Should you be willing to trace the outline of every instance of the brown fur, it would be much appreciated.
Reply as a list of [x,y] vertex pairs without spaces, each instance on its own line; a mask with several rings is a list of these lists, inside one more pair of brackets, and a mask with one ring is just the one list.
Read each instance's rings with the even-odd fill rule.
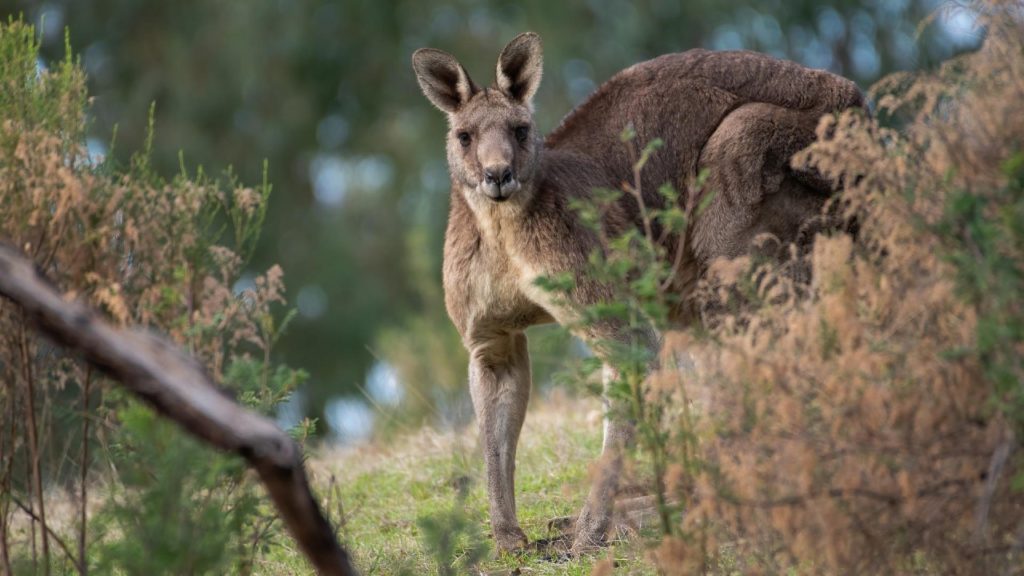
[[[852,81],[752,52],[713,52],[698,50],[662,56],[616,73],[542,141],[532,126],[532,99],[541,78],[540,38],[531,32],[514,38],[499,57],[495,84],[485,90],[476,85],[453,56],[428,48],[413,54],[413,66],[425,95],[449,117],[447,153],[452,182],[451,205],[444,252],[444,284],[447,309],[470,354],[470,389],[481,432],[494,535],[500,549],[513,549],[527,544],[516,520],[513,483],[515,451],[531,386],[525,328],[547,322],[572,323],[575,310],[609,299],[609,291],[584,274],[589,253],[602,248],[595,233],[581,224],[569,208],[571,199],[587,198],[596,187],[617,188],[631,179],[635,154],[618,137],[628,122],[634,126],[637,146],[659,137],[664,143],[643,169],[641,187],[647,206],[662,206],[657,187],[669,181],[682,192],[681,202],[693,205],[689,185],[703,167],[710,171],[705,189],[715,193],[706,212],[691,227],[674,288],[687,297],[712,259],[741,255],[759,233],[771,233],[784,242],[792,242],[803,224],[818,213],[832,190],[818,177],[791,169],[788,158],[811,142],[820,115],[865,105],[861,94]],[[604,468],[577,523],[575,550],[602,542],[607,532],[621,451],[632,435],[629,424],[606,420]],[[572,272],[578,284],[570,296],[571,306],[561,306],[533,284],[538,276]],[[611,238],[640,222],[638,203],[626,194],[603,222]],[[621,336],[619,326],[592,326],[579,335],[590,342]],[[677,322],[692,318],[684,306],[675,312]],[[683,239],[668,237],[670,254]]]

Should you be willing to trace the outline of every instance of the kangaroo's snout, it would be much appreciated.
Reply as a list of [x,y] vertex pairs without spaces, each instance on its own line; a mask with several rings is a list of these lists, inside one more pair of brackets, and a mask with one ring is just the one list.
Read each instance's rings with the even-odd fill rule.
[[500,186],[510,183],[512,179],[512,173],[511,168],[507,165],[484,169],[485,179],[488,184],[492,183],[496,183]]
[[481,188],[485,195],[492,200],[499,202],[507,200],[519,187],[518,183],[514,176],[512,169],[508,164],[493,165],[483,170],[484,180],[481,184]]

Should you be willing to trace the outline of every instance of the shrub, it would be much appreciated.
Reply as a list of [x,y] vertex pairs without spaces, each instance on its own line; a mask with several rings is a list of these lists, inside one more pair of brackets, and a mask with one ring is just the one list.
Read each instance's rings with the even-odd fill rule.
[[[699,367],[685,385],[701,401],[699,472],[680,484],[681,469],[669,469],[665,483],[694,488],[679,537],[666,538],[654,555],[666,573],[688,573],[721,565],[726,555],[746,573],[931,573],[986,574],[1020,571],[1022,496],[1018,440],[1022,422],[1024,251],[1024,187],[1024,25],[1018,7],[993,2],[978,6],[988,35],[979,51],[954,59],[933,73],[892,75],[873,88],[882,118],[904,123],[898,131],[854,113],[822,119],[818,142],[793,160],[843,184],[835,205],[858,224],[858,235],[821,236],[802,262],[813,274],[809,285],[798,285],[783,267],[743,260],[719,264],[705,288],[707,339],[680,332],[668,336],[666,350],[693,353]],[[741,308],[724,304],[752,293]]]
[[[40,66],[34,29],[16,20],[0,26],[0,238],[22,249],[69,298],[84,300],[117,324],[139,324],[165,333],[200,361],[213,378],[250,406],[267,412],[304,379],[303,373],[272,364],[271,350],[285,324],[282,271],[275,265],[242,290],[238,283],[265,216],[270,187],[266,180],[257,189],[240,185],[229,171],[218,179],[185,170],[169,181],[149,168],[148,146],[125,167],[89,156],[85,143],[87,97],[83,72],[70,55],[51,70]],[[4,300],[0,304],[0,407],[0,572],[25,574],[94,569],[107,573],[203,573],[248,572],[272,532],[273,514],[259,503],[257,484],[240,463],[201,448],[141,405],[114,390],[82,362],[35,336],[21,310]],[[55,501],[73,502],[72,512],[65,506],[54,508]],[[63,488],[74,496],[49,498]]]

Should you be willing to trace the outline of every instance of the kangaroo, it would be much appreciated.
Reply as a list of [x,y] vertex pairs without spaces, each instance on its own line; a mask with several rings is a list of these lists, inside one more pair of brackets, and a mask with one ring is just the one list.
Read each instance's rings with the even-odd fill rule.
[[[715,194],[683,238],[669,236],[665,241],[670,254],[679,246],[684,252],[671,288],[687,300],[712,260],[745,254],[756,236],[768,232],[783,242],[795,241],[804,223],[817,216],[835,187],[812,174],[790,168],[789,157],[812,142],[821,115],[866,105],[853,81],[757,53],[692,50],[644,61],[614,75],[544,138],[533,123],[533,101],[542,77],[542,42],[536,33],[524,33],[514,38],[499,54],[494,83],[488,87],[477,85],[453,55],[427,47],[412,54],[412,66],[424,95],[448,117],[446,148],[451,181],[450,211],[444,246],[443,279],[446,308],[469,354],[469,387],[481,437],[493,535],[499,550],[512,551],[528,544],[516,516],[514,481],[516,449],[531,389],[531,372],[525,328],[545,323],[573,324],[574,311],[610,299],[610,292],[585,274],[589,254],[602,248],[598,235],[580,222],[569,205],[573,199],[588,198],[595,188],[617,188],[632,179],[633,154],[619,139],[624,126],[632,124],[638,144],[660,137],[664,143],[645,166],[640,184],[646,206],[663,206],[656,187],[669,182],[681,191],[680,203],[695,201],[688,187],[700,170],[709,170],[705,188]],[[576,521],[573,552],[581,552],[605,542],[622,454],[632,438],[632,425],[606,410],[601,470]],[[603,219],[609,238],[642,224],[638,202],[625,194]],[[565,303],[536,286],[538,277],[572,273],[577,282]],[[623,327],[607,323],[583,330],[578,336],[590,343],[623,337]],[[684,325],[697,319],[691,307],[682,305],[672,312],[673,321]],[[659,345],[654,333],[644,336],[651,347]],[[605,386],[616,374],[605,368]]]

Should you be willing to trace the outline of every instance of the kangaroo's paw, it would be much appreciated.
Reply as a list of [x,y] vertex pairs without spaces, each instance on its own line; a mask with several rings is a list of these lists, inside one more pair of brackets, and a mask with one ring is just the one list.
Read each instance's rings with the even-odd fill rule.
[[[579,517],[562,517],[549,520],[548,524],[549,532],[556,530],[566,533],[575,532],[571,553],[576,555],[591,552],[607,545],[609,538],[615,539],[628,538],[637,534],[646,527],[656,524],[659,519],[659,511],[656,497],[652,495],[645,495],[617,499],[612,510],[596,510],[588,506]],[[677,502],[670,502],[670,506],[677,506]]]
[[520,551],[526,548],[528,540],[524,532],[517,526],[516,527],[494,531],[494,538],[498,551],[512,553]]
[[601,502],[595,505],[589,501],[575,522],[575,533],[571,552],[574,556],[594,551],[606,545],[608,532],[612,519],[612,502]]

